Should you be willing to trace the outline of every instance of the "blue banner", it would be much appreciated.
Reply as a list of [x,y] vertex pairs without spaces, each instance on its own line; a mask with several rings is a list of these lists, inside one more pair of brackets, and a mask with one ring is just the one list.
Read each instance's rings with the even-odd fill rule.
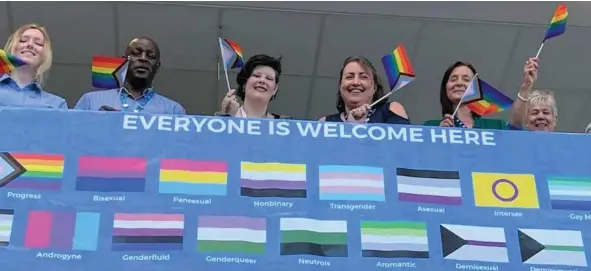
[[186,116],[166,116],[122,113],[1,109],[0,114],[0,259],[3,271],[66,270],[373,270],[506,270],[555,271],[588,270],[591,241],[591,137],[586,135],[410,126],[398,126]]

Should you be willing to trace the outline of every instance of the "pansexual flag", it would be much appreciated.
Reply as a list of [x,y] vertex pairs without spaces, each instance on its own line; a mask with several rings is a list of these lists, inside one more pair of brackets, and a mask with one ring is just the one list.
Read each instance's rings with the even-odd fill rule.
[[306,164],[266,163],[241,162],[241,178],[240,182],[241,188],[241,195],[249,197],[271,197],[294,198],[306,198],[307,193],[306,170]]
[[200,195],[227,195],[227,162],[200,161],[173,159],[162,159],[161,164],[160,173],[159,192],[163,194],[177,194]]
[[469,261],[500,262],[505,263],[509,262],[505,234],[504,229],[500,227],[484,227],[461,225],[440,225],[443,257],[446,259]]
[[591,177],[557,176],[547,176],[552,209],[591,211]]
[[553,265],[578,266],[586,267],[587,263],[583,241],[582,233],[580,231],[568,230],[554,230],[532,229],[518,229],[519,242],[521,254],[522,262],[526,264]]
[[99,213],[83,212],[64,212],[42,211],[29,211],[24,243],[25,248],[78,250],[93,251],[97,249],[100,215]]
[[361,245],[363,257],[390,258],[429,258],[429,251],[426,224],[421,222],[399,221],[361,221]]
[[145,188],[145,175],[147,164],[145,159],[141,158],[111,157],[85,156],[80,158],[79,163],[78,174],[76,182],[76,191],[111,192],[144,192]]
[[534,176],[530,174],[487,173],[477,172],[472,172],[475,205],[481,207],[521,208],[539,208],[536,184]]
[[280,250],[280,255],[301,255],[303,254],[327,257],[348,257],[347,238],[347,221],[329,220],[319,220],[304,218],[280,218],[281,245]]
[[0,247],[5,247],[9,245],[10,244],[10,240],[12,229],[13,219],[14,215],[14,211],[13,210],[5,209],[0,209]]
[[226,71],[228,70],[241,68],[244,64],[243,53],[241,48],[238,43],[228,39],[219,38],[219,43],[224,67]]
[[92,86],[99,89],[114,89],[122,87],[125,80],[128,69],[129,62],[126,58],[120,57],[98,56],[94,56],[92,59]]
[[266,242],[266,222],[265,218],[256,218],[237,216],[200,216],[198,220],[197,246],[199,251],[206,252],[230,252],[252,254],[264,254]]
[[426,170],[402,168],[397,168],[397,178],[398,198],[402,201],[448,205],[462,205],[462,194],[460,182],[459,171]]
[[543,41],[544,42],[547,40],[560,35],[564,33],[566,29],[567,25],[567,21],[568,13],[567,6],[564,4],[559,4],[552,18]]
[[0,49],[0,74],[4,74],[8,73],[14,69],[14,68],[26,65],[26,62],[15,56],[6,52],[5,50]]
[[24,153],[0,153],[0,187],[20,189],[45,190],[60,190],[61,188],[64,165],[64,156],[60,154],[46,154]]
[[320,196],[320,200],[351,200],[374,201],[385,201],[384,182],[383,169],[377,167],[359,166],[327,165],[319,167],[319,174]]
[[121,213],[116,213],[114,219],[114,225],[112,241],[112,251],[179,251],[183,249],[184,214],[143,214]]
[[413,69],[404,46],[400,45],[390,53],[382,57],[382,61],[386,74],[388,78],[389,86],[391,91],[396,91],[401,88],[413,81],[415,78],[414,70]]

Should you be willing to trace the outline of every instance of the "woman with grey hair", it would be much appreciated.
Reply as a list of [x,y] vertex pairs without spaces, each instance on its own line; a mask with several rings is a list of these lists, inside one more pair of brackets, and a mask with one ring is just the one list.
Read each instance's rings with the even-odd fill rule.
[[530,58],[526,63],[524,67],[524,79],[518,95],[518,100],[516,100],[512,107],[511,122],[514,126],[521,124],[521,128],[532,131],[547,131],[551,132],[555,130],[558,118],[558,115],[554,93],[548,90],[532,90],[534,84],[537,79],[539,65],[537,58]]

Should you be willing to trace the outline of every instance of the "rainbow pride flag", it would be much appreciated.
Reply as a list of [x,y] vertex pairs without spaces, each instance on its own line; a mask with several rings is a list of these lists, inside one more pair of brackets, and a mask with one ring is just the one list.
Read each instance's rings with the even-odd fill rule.
[[468,86],[461,99],[462,103],[466,104],[477,101],[482,99],[482,94],[480,80],[478,76],[478,74],[477,74],[473,76],[472,80]]
[[511,107],[513,103],[513,100],[505,95],[501,92],[480,78],[478,79],[482,94],[482,99],[468,104],[467,105],[473,112],[481,116],[483,116],[505,111]]
[[560,35],[566,31],[567,24],[568,10],[566,4],[559,4],[552,18],[543,41],[545,42],[547,40]]
[[15,68],[21,66],[26,65],[26,62],[15,56],[6,52],[5,50],[0,49],[0,74],[4,74],[8,73]]
[[99,89],[113,89],[122,87],[127,73],[129,63],[127,59],[122,57],[94,56],[92,59],[92,87]]
[[3,173],[2,176],[9,174],[10,178],[3,178],[0,183],[0,187],[22,189],[45,190],[60,190],[61,188],[64,166],[64,156],[60,154],[46,154],[24,153],[1,153],[0,170]]
[[242,68],[244,64],[243,52],[239,44],[231,40],[219,38],[220,45],[223,64],[226,70]]
[[414,71],[411,64],[406,51],[403,45],[400,45],[390,53],[383,57],[382,56],[382,61],[386,74],[388,78],[389,86],[391,91],[396,91],[401,88],[413,81],[415,77]]
[[177,194],[200,195],[221,195],[223,196],[227,194],[227,162],[199,161],[172,159],[162,159],[161,164],[160,173],[159,192],[163,194]]
[[145,175],[146,175],[147,162],[144,158],[122,157],[110,157],[88,156],[84,156],[79,159],[78,175],[76,181],[76,191],[107,192],[144,192],[146,181]]

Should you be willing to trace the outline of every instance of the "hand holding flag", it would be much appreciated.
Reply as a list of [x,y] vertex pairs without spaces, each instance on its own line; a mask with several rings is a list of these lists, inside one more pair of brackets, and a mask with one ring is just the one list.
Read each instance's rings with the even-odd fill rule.
[[123,87],[128,69],[129,62],[127,58],[123,57],[97,56],[92,57],[92,87],[99,89],[112,89],[119,88]]
[[562,34],[566,31],[568,12],[566,4],[559,4],[552,18],[542,43],[535,57],[538,58],[541,52],[543,47],[546,40],[553,38]]
[[0,48],[0,74],[4,74],[8,73],[13,70],[13,69],[27,64],[26,63],[21,59],[13,55],[8,53]]
[[399,46],[389,53],[383,57],[382,56],[382,61],[388,80],[390,92],[379,99],[370,105],[371,108],[376,104],[390,96],[393,93],[410,83],[415,79],[414,71],[409,59],[406,51],[403,45],[399,45]]

